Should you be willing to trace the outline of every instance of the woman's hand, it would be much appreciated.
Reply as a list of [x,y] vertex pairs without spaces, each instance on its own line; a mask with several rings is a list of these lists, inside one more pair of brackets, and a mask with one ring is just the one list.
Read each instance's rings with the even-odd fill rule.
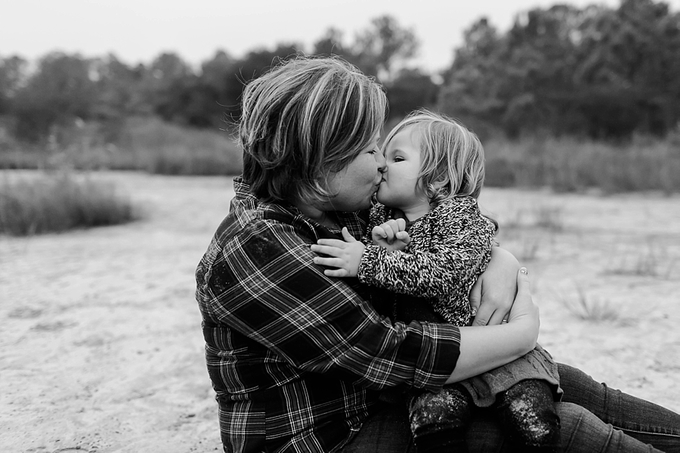
[[540,323],[538,307],[533,302],[530,291],[530,284],[526,268],[521,268],[516,275],[517,291],[507,324],[481,327],[473,326],[460,328],[461,339],[460,346],[460,353],[454,369],[446,383],[457,382],[480,374],[508,363],[524,355],[535,347],[539,331]]
[[531,342],[532,350],[537,340],[540,325],[539,310],[538,306],[534,303],[531,294],[527,268],[521,267],[516,277],[517,285],[517,290],[508,319],[508,323],[514,323],[521,322],[526,324],[527,332],[533,336]]
[[481,274],[470,293],[469,298],[474,318],[472,326],[497,325],[506,320],[512,306],[517,287],[517,275],[520,265],[516,258],[508,251],[499,247],[492,247],[491,254],[491,260],[485,272]]

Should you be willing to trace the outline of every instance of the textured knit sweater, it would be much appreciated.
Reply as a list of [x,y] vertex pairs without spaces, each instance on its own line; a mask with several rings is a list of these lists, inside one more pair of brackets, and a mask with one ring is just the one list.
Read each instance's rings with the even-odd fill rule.
[[358,279],[367,284],[387,289],[398,293],[427,298],[436,312],[448,321],[458,326],[468,325],[471,320],[471,310],[468,299],[469,292],[479,276],[486,268],[490,260],[491,248],[495,243],[495,225],[481,214],[475,198],[470,197],[456,197],[442,203],[425,215],[407,226],[411,241],[403,251],[388,251],[382,247],[371,243],[369,238],[372,228],[392,218],[391,210],[378,203],[371,210],[369,223],[364,241],[366,247],[358,271]]

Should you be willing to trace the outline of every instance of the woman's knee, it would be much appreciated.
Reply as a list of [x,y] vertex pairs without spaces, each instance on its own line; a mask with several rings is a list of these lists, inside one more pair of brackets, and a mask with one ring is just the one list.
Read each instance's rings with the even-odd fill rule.
[[592,413],[577,404],[569,403],[556,403],[557,412],[561,421],[561,441],[562,451],[572,453],[590,453],[594,451],[606,453],[623,451],[632,453],[657,452],[653,447],[629,436],[623,432],[604,422]]

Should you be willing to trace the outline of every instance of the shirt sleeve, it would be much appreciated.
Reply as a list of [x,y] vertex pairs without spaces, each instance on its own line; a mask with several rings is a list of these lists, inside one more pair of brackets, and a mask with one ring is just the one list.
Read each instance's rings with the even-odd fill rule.
[[322,267],[313,264],[313,254],[309,248],[311,241],[305,242],[290,224],[264,220],[252,223],[235,234],[214,256],[213,263],[204,277],[206,284],[204,290],[211,316],[264,346],[298,369],[309,372],[329,374],[363,387],[379,389],[388,386],[405,385],[432,390],[440,388],[453,370],[459,355],[460,330],[451,324],[393,323],[378,314],[357,292],[358,281],[354,279],[336,279],[325,276]]
[[426,239],[414,237],[406,250],[389,252],[384,248],[373,244],[367,245],[362,257],[358,271],[358,277],[362,282],[391,291],[425,298],[445,298],[468,287],[485,268],[489,261],[491,248],[494,244],[495,228],[491,222],[473,209],[445,209],[428,219],[424,228]]

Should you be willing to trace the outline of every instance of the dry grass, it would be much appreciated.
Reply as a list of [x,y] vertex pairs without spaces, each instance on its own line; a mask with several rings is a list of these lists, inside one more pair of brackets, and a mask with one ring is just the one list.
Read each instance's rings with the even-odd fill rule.
[[578,140],[573,138],[526,139],[518,141],[490,141],[485,144],[487,163],[487,185],[498,187],[548,187],[561,192],[570,192],[597,189],[605,193],[616,193],[640,191],[660,191],[666,193],[680,193],[680,179],[676,175],[680,174],[680,135],[675,134],[665,139],[638,138],[629,143],[617,144]]
[[180,175],[233,175],[241,172],[241,155],[229,133],[217,130],[200,130],[167,123],[153,117],[134,117],[126,120],[115,133],[115,138],[107,141],[104,126],[95,124],[82,124],[63,131],[43,146],[26,146],[13,141],[0,142],[0,168],[13,169],[61,169],[65,168],[84,170],[136,170],[157,174]]
[[[184,175],[235,175],[240,173],[242,162],[241,153],[232,138],[232,134],[226,131],[190,128],[164,122],[154,117],[133,117],[114,125],[82,123],[60,131],[44,147],[29,147],[16,141],[0,130],[0,169],[24,168],[28,169],[69,167],[79,169],[136,170],[159,174]],[[641,191],[660,191],[667,194],[680,192],[680,131],[663,138],[637,137],[628,143],[616,144],[568,138],[526,138],[516,141],[492,139],[484,144],[486,152],[487,187],[548,187],[559,192],[580,192],[593,189],[606,193],[619,193]]]
[[652,239],[647,240],[633,248],[620,251],[611,257],[603,272],[604,275],[641,276],[655,277],[665,279],[669,279],[679,258],[669,256],[667,249]]
[[608,299],[590,294],[580,285],[576,285],[576,294],[571,296],[567,296],[563,294],[558,294],[557,299],[572,315],[581,320],[592,323],[611,322],[620,321],[623,317],[622,308],[614,304]]
[[131,202],[116,192],[115,185],[83,178],[76,178],[73,174],[62,172],[56,173],[43,173],[27,178],[17,177],[9,178],[7,174],[0,183],[0,234],[5,234],[18,236],[63,231],[73,229],[126,223],[135,219]]

